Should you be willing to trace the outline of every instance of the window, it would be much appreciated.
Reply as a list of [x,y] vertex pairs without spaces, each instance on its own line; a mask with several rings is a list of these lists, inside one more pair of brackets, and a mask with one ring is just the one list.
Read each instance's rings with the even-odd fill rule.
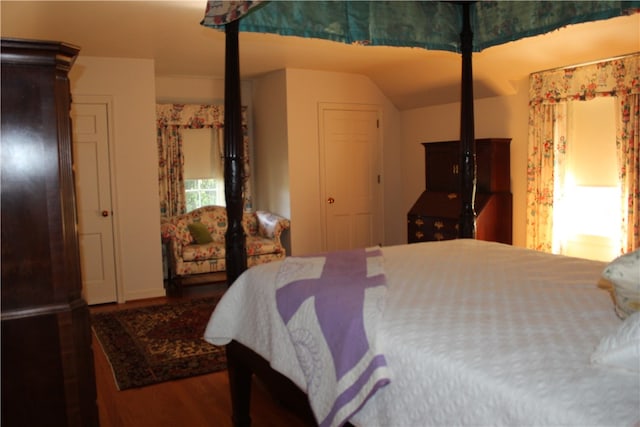
[[569,104],[569,139],[564,199],[554,210],[554,239],[560,239],[561,253],[585,258],[609,261],[616,256],[620,238],[621,211],[620,206],[620,190],[617,173],[614,109],[615,97],[601,97],[585,102],[573,102]]
[[218,180],[212,179],[189,179],[185,181],[186,208],[188,212],[202,206],[211,205],[224,205],[224,195]]
[[219,144],[218,129],[205,128],[201,129],[182,129],[182,140],[184,156],[184,168],[185,190],[186,208],[188,212],[200,207],[208,205],[225,206],[223,171],[221,155]]

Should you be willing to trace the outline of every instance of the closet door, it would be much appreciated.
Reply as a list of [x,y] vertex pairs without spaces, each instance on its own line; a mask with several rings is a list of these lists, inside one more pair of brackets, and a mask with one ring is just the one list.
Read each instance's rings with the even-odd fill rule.
[[89,305],[116,302],[118,297],[113,215],[111,181],[111,169],[109,149],[108,115],[109,107],[108,102],[85,102],[85,97],[74,97],[74,103],[72,107],[74,159],[79,241],[81,254],[81,265],[83,281],[83,295]]
[[320,111],[321,191],[324,201],[323,206],[325,249],[330,251],[372,246],[382,242],[380,169],[379,152],[379,112],[372,106],[359,106],[322,104]]

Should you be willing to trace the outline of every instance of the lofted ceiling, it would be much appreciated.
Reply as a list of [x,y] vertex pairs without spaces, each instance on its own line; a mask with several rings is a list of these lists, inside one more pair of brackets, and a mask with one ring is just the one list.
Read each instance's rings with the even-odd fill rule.
[[[143,58],[154,59],[156,76],[191,76],[224,77],[224,33],[201,26],[206,1],[13,1],[2,0],[0,4],[1,36],[62,41],[79,46],[84,56]],[[460,55],[454,53],[419,49],[346,45],[328,41],[266,34],[240,33],[240,67],[243,80],[283,68],[326,70],[367,75],[400,110],[459,101]],[[472,56],[476,98],[515,94],[514,82],[520,81],[532,72],[601,60],[640,51],[640,13],[633,15],[566,27],[548,34],[521,40],[490,48]]]

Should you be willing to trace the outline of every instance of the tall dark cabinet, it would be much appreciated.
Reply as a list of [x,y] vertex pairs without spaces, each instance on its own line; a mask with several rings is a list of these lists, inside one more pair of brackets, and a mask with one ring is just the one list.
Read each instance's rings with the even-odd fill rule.
[[70,117],[70,86],[67,74],[78,52],[77,48],[65,43],[2,39],[1,49],[1,324],[2,426],[98,426],[95,378],[88,307],[82,297],[82,291],[73,169]]
[[[455,239],[458,235],[458,227],[462,206],[460,187],[460,141],[445,141],[443,142],[423,143],[425,151],[425,190],[414,204],[407,215],[409,243]],[[475,203],[476,219],[476,239],[492,241],[512,244],[512,195],[510,191],[510,139],[498,138],[476,139],[476,159],[477,177]]]

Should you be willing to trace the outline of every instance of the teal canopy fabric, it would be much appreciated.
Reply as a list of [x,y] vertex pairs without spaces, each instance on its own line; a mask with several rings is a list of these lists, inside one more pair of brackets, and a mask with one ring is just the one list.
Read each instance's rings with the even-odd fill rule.
[[[460,52],[460,34],[462,26],[462,5],[458,2],[436,1],[322,1],[209,1],[202,25],[214,28],[222,28],[225,23],[241,17],[239,30],[332,40],[350,44],[400,46]],[[640,1],[478,1],[471,4],[471,23],[473,35],[473,50],[478,52],[489,47],[526,37],[541,34],[572,24],[611,18],[640,11]]]

